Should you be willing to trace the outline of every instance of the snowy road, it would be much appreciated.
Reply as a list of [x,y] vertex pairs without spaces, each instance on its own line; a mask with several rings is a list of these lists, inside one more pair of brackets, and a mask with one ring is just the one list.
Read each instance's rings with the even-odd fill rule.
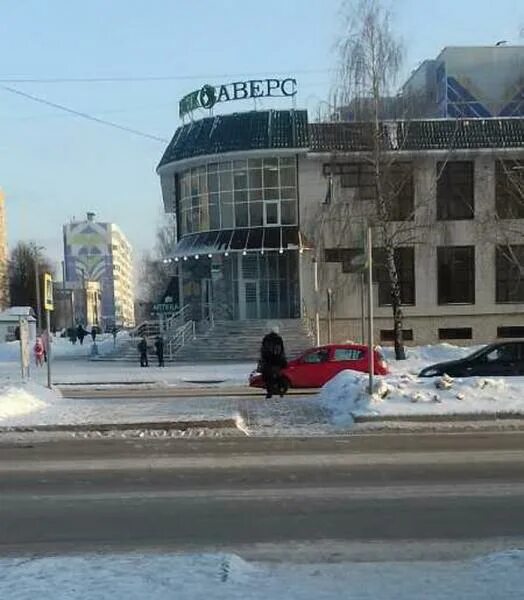
[[0,493],[1,553],[41,553],[90,550],[183,549],[235,548],[242,545],[329,542],[349,543],[418,540],[427,544],[440,543],[475,546],[481,540],[498,549],[524,544],[524,521],[521,516],[524,497],[524,433],[433,436],[357,436],[350,438],[328,438],[265,440],[253,438],[151,441],[112,440],[59,442],[30,445],[3,445],[0,457]]
[[332,599],[337,598],[427,600],[521,598],[524,581],[524,522],[521,515],[524,498],[524,433],[429,435],[356,435],[349,437],[239,438],[180,440],[68,440],[27,444],[0,440],[0,597],[15,600],[83,600],[89,598],[263,598]]

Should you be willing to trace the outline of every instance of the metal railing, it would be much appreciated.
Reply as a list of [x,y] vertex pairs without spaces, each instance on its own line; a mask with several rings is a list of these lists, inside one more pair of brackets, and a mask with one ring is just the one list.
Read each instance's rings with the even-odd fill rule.
[[187,322],[191,320],[191,310],[189,305],[185,305],[171,316],[165,320],[157,319],[146,320],[138,325],[128,333],[132,337],[155,337],[159,335],[168,335],[178,329]]
[[186,343],[190,339],[192,340],[196,338],[196,325],[194,321],[188,321],[178,329],[176,333],[167,341],[167,355],[171,360],[175,355]]

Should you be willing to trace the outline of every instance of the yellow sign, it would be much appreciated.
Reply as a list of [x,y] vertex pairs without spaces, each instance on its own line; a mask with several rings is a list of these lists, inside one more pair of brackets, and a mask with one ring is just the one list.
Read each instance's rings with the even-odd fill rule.
[[53,282],[52,275],[48,273],[44,273],[44,310],[54,311],[53,288]]

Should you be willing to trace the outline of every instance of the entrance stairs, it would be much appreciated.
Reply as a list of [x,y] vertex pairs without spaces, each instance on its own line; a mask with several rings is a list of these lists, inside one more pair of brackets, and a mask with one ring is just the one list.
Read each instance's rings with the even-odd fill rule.
[[[261,342],[264,335],[269,333],[268,320],[229,320],[227,321],[215,321],[214,326],[205,333],[188,342],[177,351],[174,362],[198,362],[231,361],[241,362],[258,361]],[[314,345],[313,337],[308,332],[304,323],[301,319],[272,319],[271,324],[278,325],[280,333],[283,339],[287,357],[292,358]]]

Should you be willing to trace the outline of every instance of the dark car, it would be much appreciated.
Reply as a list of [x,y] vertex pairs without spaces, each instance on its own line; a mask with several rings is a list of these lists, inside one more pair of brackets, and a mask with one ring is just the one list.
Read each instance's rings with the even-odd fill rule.
[[490,344],[462,359],[444,362],[425,367],[419,374],[420,377],[429,377],[447,375],[453,377],[484,376],[524,376],[524,341],[513,341],[511,342],[502,342]]

